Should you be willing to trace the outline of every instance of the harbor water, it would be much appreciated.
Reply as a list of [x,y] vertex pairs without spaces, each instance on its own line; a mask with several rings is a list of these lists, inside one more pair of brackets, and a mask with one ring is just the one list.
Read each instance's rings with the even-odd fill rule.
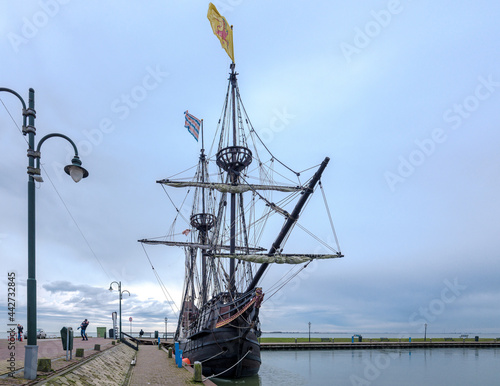
[[[307,385],[361,385],[365,386],[388,385],[407,385],[411,386],[432,385],[500,385],[500,375],[496,367],[500,358],[500,348],[433,348],[431,349],[380,349],[271,351],[261,351],[262,364],[258,375],[250,378],[234,380],[212,379],[217,385],[224,386],[236,385],[253,386],[284,385],[298,386]],[[464,337],[471,338],[477,337],[494,339],[500,337],[500,333],[448,332],[426,333],[427,339],[448,337],[454,340],[459,340]],[[380,333],[361,333],[363,340],[385,338],[424,338],[424,333]],[[288,338],[309,338],[309,333],[278,333],[264,333],[261,337]],[[311,338],[349,338],[359,334],[343,333],[311,333]]]
[[247,386],[288,385],[374,385],[416,385],[436,386],[447,385],[500,385],[500,375],[497,368],[500,358],[500,348],[435,348],[407,350],[408,349],[334,350],[262,351],[262,365],[258,375],[250,378],[235,380],[211,379],[218,385],[243,385]]

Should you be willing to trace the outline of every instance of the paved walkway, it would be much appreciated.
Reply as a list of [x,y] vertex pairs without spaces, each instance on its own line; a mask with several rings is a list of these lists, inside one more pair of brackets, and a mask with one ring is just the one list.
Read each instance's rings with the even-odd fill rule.
[[193,375],[185,369],[176,367],[175,358],[168,358],[168,353],[163,350],[159,350],[157,345],[141,345],[138,352],[136,366],[133,368],[129,386],[152,385],[173,385],[177,386],[185,384],[193,385]]

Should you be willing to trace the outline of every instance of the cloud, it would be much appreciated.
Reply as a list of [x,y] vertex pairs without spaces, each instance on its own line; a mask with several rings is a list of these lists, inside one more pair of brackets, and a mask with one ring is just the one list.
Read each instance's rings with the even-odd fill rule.
[[[325,329],[398,331],[421,328],[408,320],[416,312],[416,320],[428,319],[433,331],[447,329],[493,329],[499,316],[493,305],[498,303],[498,228],[500,184],[497,177],[500,166],[498,101],[500,97],[497,87],[475,109],[479,76],[499,80],[498,4],[490,1],[487,6],[444,2],[431,5],[409,2],[378,33],[373,23],[384,8],[362,3],[325,2],[307,5],[300,2],[301,13],[295,11],[298,0],[286,5],[286,18],[274,18],[284,4],[258,1],[232,5],[228,17],[236,29],[235,52],[241,95],[257,132],[268,129],[270,151],[299,171],[329,156],[331,160],[322,180],[345,258],[311,265],[272,298],[273,286],[290,267],[272,267],[261,282],[266,296],[261,319],[263,330],[304,330],[309,321]],[[46,141],[41,149],[44,183],[36,185],[37,298],[40,327],[57,331],[63,324],[78,326],[84,317],[92,318],[91,326],[111,324],[111,313],[118,310],[118,293],[108,291],[110,281],[120,281],[131,294],[122,299],[122,313],[148,328],[163,329],[165,316],[169,318],[169,330],[176,325],[174,302],[179,306],[184,278],[184,251],[152,246],[143,250],[137,239],[165,235],[176,213],[167,196],[155,182],[195,164],[201,146],[185,132],[182,113],[188,109],[204,118],[205,146],[212,142],[226,91],[229,62],[206,22],[206,6],[156,2],[117,9],[111,4],[88,5],[70,1],[48,17],[16,52],[8,38],[1,41],[3,86],[12,88],[27,100],[29,87],[35,88],[37,141],[50,132],[62,132],[80,145],[83,165],[91,175],[75,185],[61,170],[71,156],[71,148],[61,140]],[[16,272],[19,320],[26,319],[27,244],[26,139],[18,130],[22,117],[21,105],[15,96],[0,93],[4,106],[0,104],[0,256],[4,272]],[[407,159],[439,127],[449,135],[392,193],[388,188],[383,172],[397,170],[400,156]],[[37,2],[30,8],[14,2],[0,16],[4,37],[12,32],[22,36],[24,23],[42,10]],[[321,192],[316,192],[300,222],[323,238],[329,225],[319,222]],[[373,35],[368,45],[346,61],[339,46],[343,41],[353,45],[357,29]],[[284,250],[310,252],[317,244],[295,228]],[[456,280],[468,288],[452,302],[442,296],[445,280]],[[455,128],[442,117],[449,110],[463,123]],[[275,239],[274,229],[264,233],[265,247]],[[155,273],[162,279],[173,300],[166,299]],[[179,193],[169,191],[175,202],[183,202]],[[160,77],[154,89],[150,69]],[[162,36],[162,50],[151,36]],[[255,20],[267,27],[255,31]]]

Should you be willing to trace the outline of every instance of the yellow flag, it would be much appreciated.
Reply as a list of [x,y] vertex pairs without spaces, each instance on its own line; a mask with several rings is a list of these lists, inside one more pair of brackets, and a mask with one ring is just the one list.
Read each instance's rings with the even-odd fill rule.
[[213,32],[218,38],[220,41],[221,45],[225,50],[233,62],[234,63],[233,35],[232,30],[227,21],[223,16],[221,16],[215,6],[210,2],[207,17],[210,22]]

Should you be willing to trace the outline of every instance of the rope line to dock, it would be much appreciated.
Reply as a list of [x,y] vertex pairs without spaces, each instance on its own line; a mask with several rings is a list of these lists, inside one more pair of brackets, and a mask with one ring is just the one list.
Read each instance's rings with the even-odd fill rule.
[[226,351],[221,351],[221,352],[207,359],[204,359],[206,360],[199,362],[201,363],[205,362],[214,358],[224,353]]
[[212,378],[216,377],[230,370],[240,363],[250,352],[251,351],[247,351],[243,357],[237,362],[234,365],[220,373],[215,375],[211,375],[211,376],[205,378],[203,381],[208,380]]

